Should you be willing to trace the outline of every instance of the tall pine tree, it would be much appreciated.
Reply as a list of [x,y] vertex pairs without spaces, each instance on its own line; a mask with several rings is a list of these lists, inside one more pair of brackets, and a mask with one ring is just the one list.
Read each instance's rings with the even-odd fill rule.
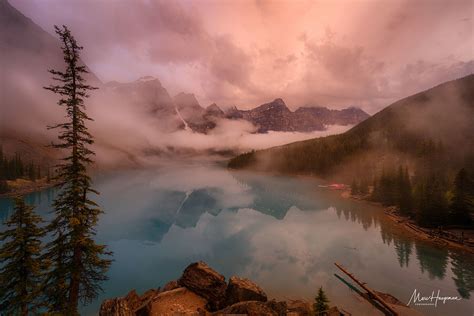
[[90,194],[99,194],[91,186],[91,179],[87,173],[87,166],[92,163],[91,157],[94,153],[88,148],[93,142],[93,136],[87,131],[86,122],[92,120],[85,112],[84,99],[88,97],[87,92],[96,88],[87,84],[83,76],[87,72],[86,67],[80,64],[79,54],[82,49],[77,43],[67,26],[55,26],[55,30],[60,39],[66,67],[65,71],[50,70],[54,80],[58,81],[59,85],[52,85],[44,88],[60,95],[59,105],[65,108],[68,121],[51,127],[60,130],[58,138],[60,142],[52,146],[62,149],[68,153],[57,167],[57,178],[61,190],[53,204],[55,217],[48,227],[48,231],[53,235],[53,239],[47,246],[47,252],[45,256],[51,260],[51,267],[48,272],[45,284],[45,291],[51,311],[69,315],[78,315],[78,302],[87,303],[96,298],[101,289],[100,282],[107,280],[106,273],[112,261],[106,258],[109,253],[104,245],[99,245],[94,241],[95,229],[99,216],[102,212],[96,203],[89,198]]
[[4,242],[0,250],[0,280],[2,285],[0,288],[0,310],[6,313],[4,315],[19,315],[26,316],[29,314],[33,314],[40,305],[38,300],[41,291],[42,275],[43,267],[41,264],[40,253],[42,249],[41,238],[44,234],[44,230],[39,226],[42,221],[40,217],[34,213],[33,207],[25,204],[23,198],[16,197],[14,211],[10,218],[6,223],[7,229],[0,233],[0,241]]

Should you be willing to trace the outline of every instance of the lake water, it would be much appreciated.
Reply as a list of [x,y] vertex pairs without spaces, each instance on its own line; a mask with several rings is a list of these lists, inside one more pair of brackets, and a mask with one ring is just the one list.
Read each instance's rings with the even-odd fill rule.
[[[474,255],[441,248],[411,239],[385,218],[380,208],[360,202],[340,198],[340,193],[319,187],[316,179],[233,172],[212,163],[187,163],[154,169],[122,171],[95,176],[95,186],[102,194],[96,199],[105,211],[99,223],[97,239],[114,252],[114,261],[109,272],[109,281],[103,283],[104,292],[97,301],[81,309],[82,315],[96,315],[102,299],[124,295],[133,288],[140,292],[163,285],[168,281],[178,278],[188,263],[202,260],[227,277],[237,275],[250,278],[262,286],[269,296],[279,299],[313,299],[319,287],[323,286],[332,303],[356,315],[378,314],[376,310],[334,275],[349,279],[332,264],[337,261],[375,290],[393,294],[404,303],[408,302],[415,289],[427,296],[440,290],[440,295],[463,297],[460,301],[441,303],[436,306],[415,307],[427,315],[474,315]],[[53,189],[27,196],[28,201],[37,205],[37,211],[47,219],[52,218],[48,211],[54,195]],[[11,200],[0,198],[0,220],[4,221],[11,213]]]

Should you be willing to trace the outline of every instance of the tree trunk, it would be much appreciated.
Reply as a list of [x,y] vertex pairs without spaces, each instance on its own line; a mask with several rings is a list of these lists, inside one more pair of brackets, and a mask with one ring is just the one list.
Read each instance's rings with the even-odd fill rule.
[[76,246],[74,250],[73,257],[73,261],[74,271],[72,272],[70,284],[69,295],[69,305],[68,310],[71,315],[78,315],[77,306],[78,308],[79,297],[80,275],[80,270],[82,253],[81,252],[80,246]]
[[28,309],[27,304],[23,304],[21,308],[21,315],[24,316],[28,316]]

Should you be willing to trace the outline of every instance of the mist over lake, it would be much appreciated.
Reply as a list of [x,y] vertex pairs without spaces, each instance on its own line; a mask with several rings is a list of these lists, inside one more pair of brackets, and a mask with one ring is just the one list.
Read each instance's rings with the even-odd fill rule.
[[[103,284],[104,291],[95,302],[81,309],[83,315],[95,315],[102,299],[124,295],[132,289],[141,292],[164,285],[168,281],[178,278],[184,268],[191,262],[203,260],[226,276],[240,275],[257,281],[270,296],[282,299],[313,299],[318,287],[323,286],[333,303],[353,311],[355,315],[366,315],[376,311],[334,275],[344,277],[332,264],[337,261],[374,288],[391,293],[407,304],[415,288],[426,296],[439,289],[442,296],[460,296],[462,300],[431,307],[413,306],[428,315],[467,315],[474,303],[473,255],[440,248],[408,236],[384,217],[381,207],[340,197],[340,192],[317,186],[325,182],[309,177],[292,177],[255,173],[229,171],[216,162],[181,162],[161,168],[103,173],[94,178],[101,195],[96,200],[106,210],[98,226],[97,240],[108,245],[114,253],[114,261],[108,274],[110,279]],[[42,192],[29,195],[27,201],[38,205],[37,210],[46,220],[50,220],[49,206],[55,195],[53,188]],[[0,202],[0,219],[5,220],[11,212],[11,200],[3,198]]]

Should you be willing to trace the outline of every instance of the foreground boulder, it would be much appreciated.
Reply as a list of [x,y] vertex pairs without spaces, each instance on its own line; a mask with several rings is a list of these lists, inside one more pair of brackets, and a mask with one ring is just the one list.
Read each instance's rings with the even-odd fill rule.
[[258,301],[267,302],[267,296],[263,290],[256,284],[248,279],[232,276],[229,281],[226,292],[226,299],[225,301],[226,305],[232,305],[239,302],[248,301]]
[[[172,290],[163,292],[154,297],[146,306],[144,306],[136,312],[136,316],[148,316],[155,315],[159,316],[192,315],[196,315],[205,314],[207,302],[207,300],[184,287],[180,287]],[[202,310],[202,313],[198,312]]]
[[177,282],[178,281],[172,280],[174,281],[171,281],[164,285],[162,289],[161,288],[161,292],[164,292],[173,290],[179,287],[180,287]]
[[[124,316],[149,315],[149,313],[142,311],[146,311],[146,307],[153,297],[161,292],[157,289],[150,289],[141,296],[138,295],[135,290],[130,291],[125,297],[110,299],[108,299],[102,302],[99,313],[99,316]],[[137,310],[141,310],[140,314],[137,313]]]
[[273,300],[265,302],[257,301],[250,301],[240,302],[227,307],[212,314],[212,315],[216,316],[225,315],[233,315],[235,314],[253,316],[287,316],[287,307],[285,302],[278,302]]
[[135,292],[137,291],[136,290],[132,290],[124,298],[130,308],[133,310],[137,309],[142,303],[143,302],[143,298],[142,297],[146,297],[145,295],[141,297]]
[[287,307],[288,315],[308,316],[312,316],[313,314],[311,305],[309,302],[302,300],[289,300],[287,303]]
[[218,309],[224,303],[227,285],[225,281],[225,277],[218,273],[207,265],[207,264],[201,261],[192,264],[187,267],[180,278],[177,282],[179,286],[185,287],[195,293],[204,298],[208,301],[208,309],[212,311]]
[[[310,303],[300,300],[295,300],[286,302],[273,300],[268,301],[267,296],[263,290],[251,280],[234,276],[230,278],[228,284],[223,276],[211,268],[205,262],[197,262],[188,266],[178,280],[169,282],[161,289],[152,289],[147,291],[141,296],[137,294],[135,290],[130,291],[125,297],[104,300],[101,306],[99,316],[173,316],[177,315],[184,316],[240,315],[257,316],[307,316],[312,315],[312,309]],[[331,308],[327,315],[345,315],[336,308]]]

